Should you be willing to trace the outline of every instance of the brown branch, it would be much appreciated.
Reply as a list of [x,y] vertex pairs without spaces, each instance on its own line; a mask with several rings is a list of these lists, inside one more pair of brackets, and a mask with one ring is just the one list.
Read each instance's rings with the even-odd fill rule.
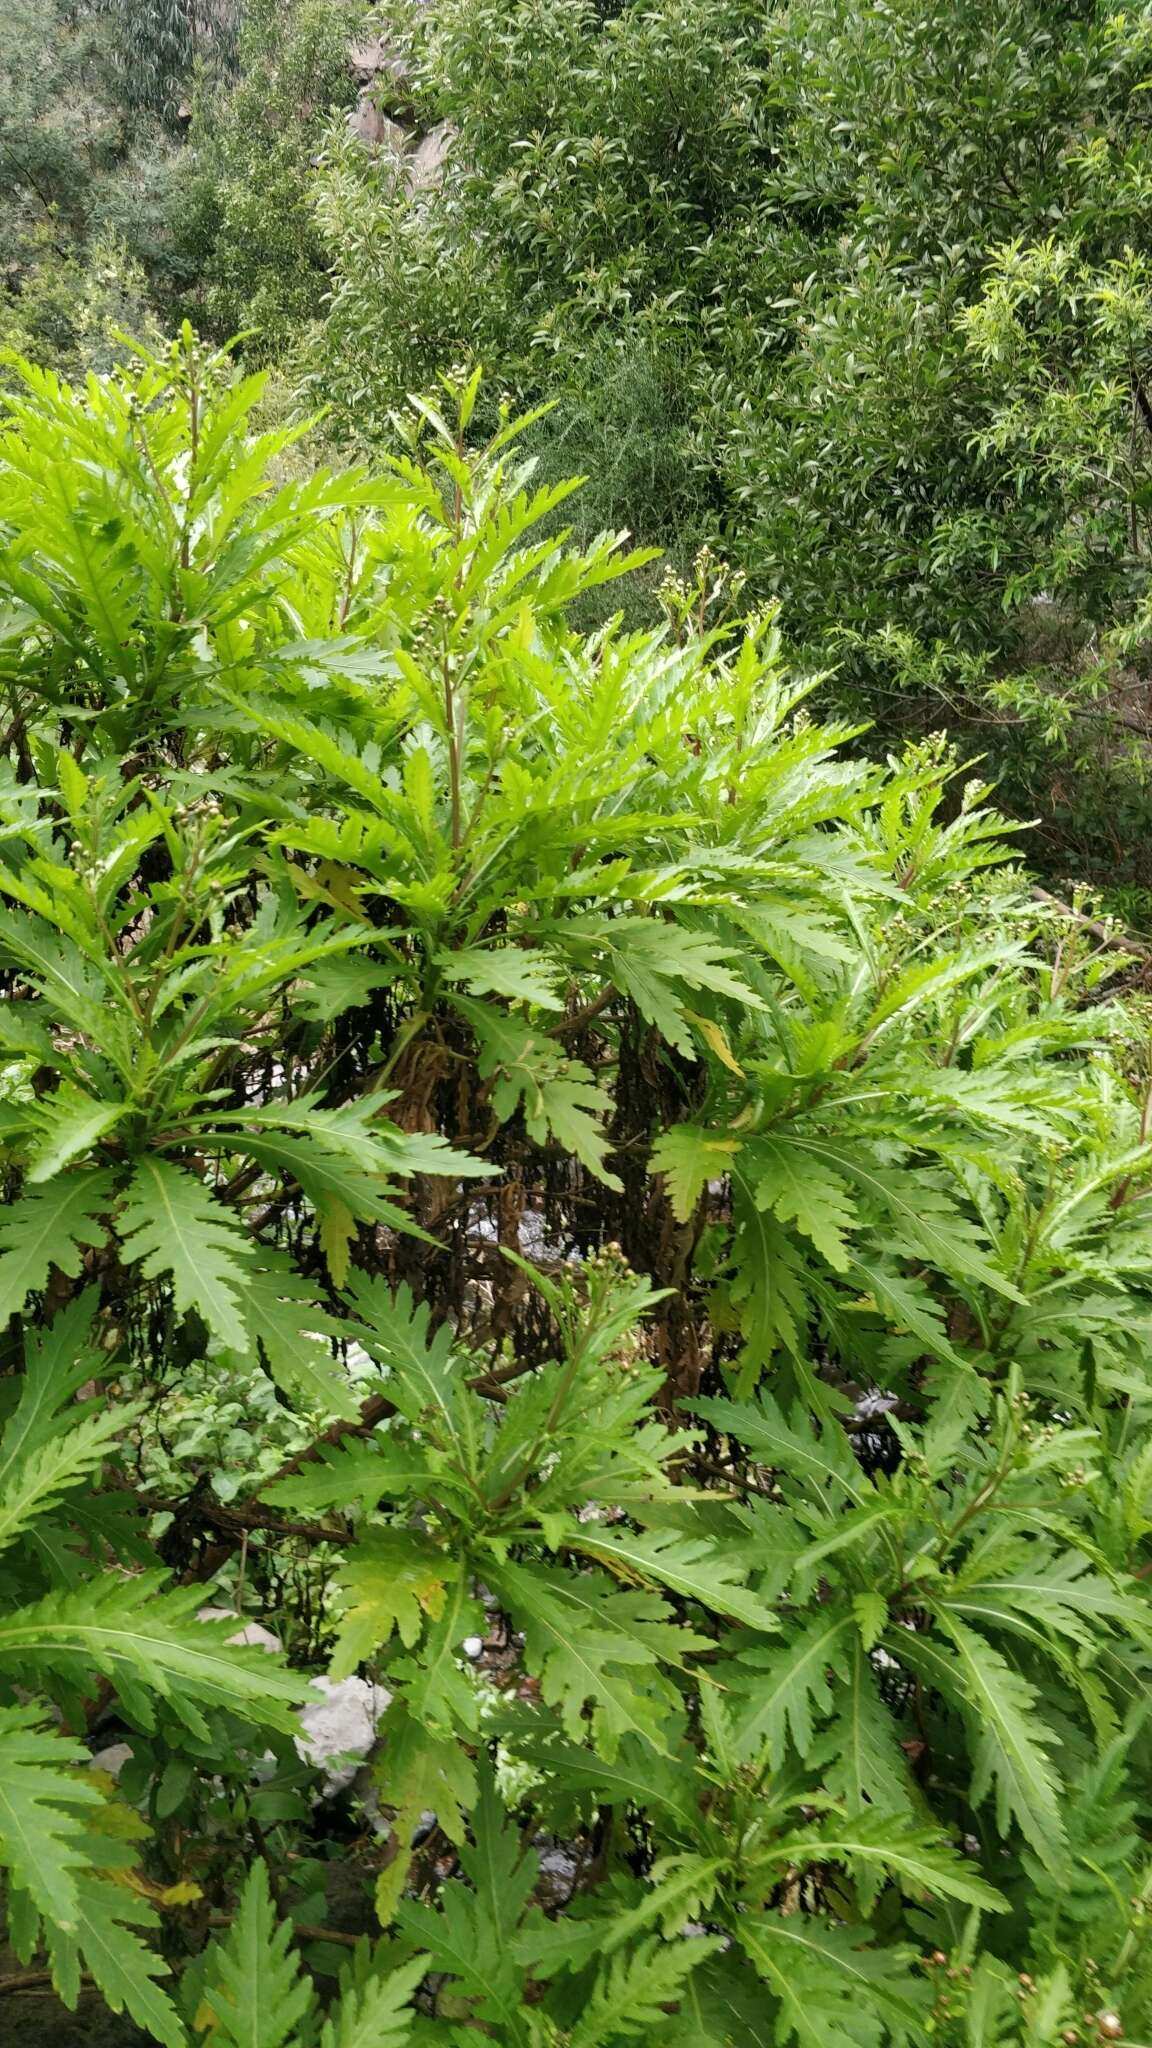
[[[294,1938],[300,1941],[323,1941],[354,1949],[365,1937],[317,1925],[297,1923],[291,1925]],[[211,1913],[208,1920],[209,1927],[227,1929],[234,1925],[232,1916],[225,1913]],[[0,1979],[0,1989],[4,1988]]]
[[[42,1988],[54,1988],[53,1974],[49,1969],[31,1970],[0,1978],[0,1995],[39,1991]],[[89,1974],[83,1973],[80,1980],[85,1988],[93,1987],[94,1981]]]
[[614,984],[609,983],[595,999],[586,1004],[575,1013],[562,1019],[550,1028],[548,1035],[556,1037],[569,1036],[582,1030],[600,1014],[618,992]]
[[52,1973],[47,1970],[35,1970],[22,1973],[0,1979],[0,1995],[8,1993],[17,1993],[52,1984]]
[[295,1938],[300,1941],[321,1941],[355,1949],[365,1937],[321,1926],[296,1923],[294,1929]]
[[1029,891],[1033,899],[1059,911],[1066,918],[1092,933],[1105,946],[1143,960],[1152,960],[1152,948],[1124,934],[1117,933],[1101,922],[1081,914],[1049,892],[1038,886]]
[[257,1529],[285,1537],[295,1537],[310,1541],[346,1544],[350,1538],[347,1526],[334,1526],[319,1522],[287,1519],[262,1508],[245,1506],[233,1507],[202,1497],[190,1497],[185,1501],[149,1500],[148,1504],[154,1511],[167,1512],[178,1518],[200,1519],[233,1535],[237,1541],[249,1530]]

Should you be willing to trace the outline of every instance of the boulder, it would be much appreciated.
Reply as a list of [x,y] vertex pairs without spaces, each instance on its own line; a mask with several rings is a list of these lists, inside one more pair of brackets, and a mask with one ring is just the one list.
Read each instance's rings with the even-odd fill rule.
[[355,107],[347,116],[348,130],[354,138],[373,150],[387,150],[399,159],[405,152],[407,137],[405,129],[382,111],[374,97],[374,87],[369,86],[362,91]]
[[427,189],[439,182],[445,162],[450,151],[454,137],[453,126],[447,121],[442,121],[426,132],[409,150],[404,170],[411,190]]
[[312,1680],[312,1690],[321,1697],[302,1706],[299,1715],[303,1733],[294,1740],[298,1754],[306,1761],[317,1767],[333,1766],[325,1771],[323,1796],[330,1798],[353,1783],[361,1764],[375,1745],[377,1727],[393,1697],[387,1689],[354,1676],[337,1681],[324,1677]]

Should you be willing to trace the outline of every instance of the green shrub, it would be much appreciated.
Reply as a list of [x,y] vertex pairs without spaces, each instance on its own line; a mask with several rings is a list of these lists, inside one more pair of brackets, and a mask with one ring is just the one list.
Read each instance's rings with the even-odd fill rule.
[[170,216],[187,277],[182,295],[167,304],[186,307],[198,324],[222,340],[249,331],[248,355],[266,361],[289,347],[300,330],[320,313],[327,285],[328,255],[314,217],[312,194],[318,156],[335,115],[355,104],[356,90],[349,54],[352,33],[365,14],[363,0],[295,0],[287,9],[276,0],[250,0],[243,17],[237,78],[227,89],[203,90],[197,99],[188,148],[170,202]]
[[[542,530],[565,494],[535,487],[510,420],[469,455],[476,381],[420,403],[406,453],[382,469],[272,484],[288,434],[246,435],[261,380],[235,383],[185,337],[79,395],[30,366],[0,438],[5,736],[1,874],[4,1432],[0,1445],[0,1839],[13,1941],[74,2004],[84,1972],[161,2043],[254,2048],[432,2040],[575,2048],[617,2043],[1048,2043],[1115,2001],[1132,2039],[1152,2024],[1146,1942],[1149,1452],[1148,1055],[1144,1018],[1105,999],[1116,950],[1034,897],[985,801],[934,743],[883,769],[849,759],[785,672],[773,614],[701,634],[684,599],[664,633],[576,635],[565,613],[634,563],[610,536],[580,551]],[[305,1676],[196,1617],[216,1579],[243,1617],[289,1615],[299,1663],[320,1636],[335,1676],[365,1670],[392,1693],[368,1775],[388,1835],[366,1857],[385,1943],[352,1961],[342,2005],[323,2011],[323,1855],[291,1731]],[[228,1431],[247,1413],[257,1438],[245,1481],[229,1434],[170,1442],[164,1417],[215,1384]],[[81,1735],[112,1704],[134,1752],[120,1787],[86,1767]],[[544,1887],[538,1850],[558,1837],[568,1878]],[[263,1432],[260,1373],[290,1413]]]
[[119,100],[129,111],[145,110],[172,128],[180,122],[195,74],[217,78],[227,75],[235,61],[238,23],[241,15],[239,0],[97,0],[91,12],[105,17],[109,26],[109,57]]
[[[847,714],[876,720],[892,738],[949,726],[964,749],[987,750],[1016,810],[1048,815],[1053,843],[1039,850],[1057,871],[1148,884],[1143,524],[1147,430],[1135,396],[1146,378],[1147,18],[1032,0],[997,9],[903,0],[881,9],[814,0],[770,11],[742,0],[669,0],[602,11],[587,0],[520,0],[512,7],[453,0],[418,14],[411,32],[418,113],[458,131],[443,185],[417,194],[357,151],[337,151],[318,207],[335,274],[331,308],[304,349],[303,387],[333,405],[336,428],[355,445],[387,443],[391,410],[450,364],[478,362],[524,406],[557,400],[536,438],[546,475],[582,469],[595,479],[584,536],[602,519],[688,561],[705,541],[746,574],[759,601],[778,594],[798,665],[835,671]],[[1069,270],[1054,325],[1037,297],[1030,364],[986,351],[984,305],[1006,263],[1016,282],[1043,267],[1052,237]],[[1093,291],[1100,281],[1128,302],[1110,330]],[[631,616],[651,622],[651,592]]]

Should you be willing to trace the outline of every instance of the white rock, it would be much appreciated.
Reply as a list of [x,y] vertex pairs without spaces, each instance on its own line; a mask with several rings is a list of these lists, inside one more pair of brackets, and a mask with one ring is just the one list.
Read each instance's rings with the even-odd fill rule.
[[118,1778],[122,1769],[133,1757],[132,1747],[126,1742],[116,1742],[97,1752],[93,1753],[90,1760],[92,1768],[108,1773],[114,1778]]
[[324,1677],[312,1681],[312,1689],[322,1697],[301,1707],[299,1717],[304,1733],[295,1739],[296,1752],[306,1761],[317,1766],[336,1765],[325,1773],[323,1788],[326,1797],[348,1786],[355,1777],[359,1764],[370,1752],[375,1741],[377,1726],[393,1697],[387,1689],[355,1676],[336,1681]]
[[[257,1646],[275,1654],[282,1650],[282,1643],[276,1634],[257,1622],[250,1622],[243,1625],[226,1639],[229,1644]],[[233,1609],[208,1606],[198,1611],[198,1618],[203,1621],[229,1620],[238,1619]]]
[[410,188],[415,191],[426,189],[438,184],[446,160],[451,149],[455,132],[450,122],[442,121],[429,130],[411,151],[405,168]]
[[248,1624],[227,1639],[230,1644],[240,1644],[260,1647],[271,1653],[279,1653],[283,1647],[277,1635],[259,1623],[254,1622]]
[[484,1645],[483,1638],[478,1636],[469,1636],[464,1639],[461,1646],[465,1655],[472,1660],[477,1660],[481,1656]]

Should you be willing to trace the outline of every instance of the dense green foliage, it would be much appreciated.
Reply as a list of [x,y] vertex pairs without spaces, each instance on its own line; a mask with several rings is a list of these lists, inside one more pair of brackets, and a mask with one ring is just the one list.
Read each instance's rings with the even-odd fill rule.
[[[4,0],[0,53],[10,90],[0,125],[0,211],[11,231],[7,335],[26,355],[72,369],[115,359],[114,329],[172,331],[183,316],[220,342],[244,330],[248,358],[279,365],[276,407],[329,408],[329,436],[360,449],[392,445],[394,411],[449,367],[484,363],[490,380],[477,427],[489,431],[501,390],[522,407],[556,403],[533,440],[546,480],[587,473],[579,532],[626,527],[690,584],[701,545],[743,577],[756,603],[779,595],[789,651],[800,672],[831,672],[839,704],[898,742],[947,727],[965,752],[987,754],[1013,812],[1041,820],[1032,856],[1058,875],[1149,888],[1147,522],[1149,478],[1148,17],[1068,0],[1017,0],[1002,9],[806,0],[768,9],[747,0],[396,0],[375,11],[359,0],[251,0],[239,11],[198,0]],[[380,54],[370,95],[388,140],[369,146],[346,131],[373,44]],[[432,128],[452,140],[430,175],[412,175],[403,154]],[[660,580],[637,577],[625,601],[637,625],[660,617]]]
[[0,222],[5,232],[5,296],[0,308],[0,342],[39,362],[72,373],[109,367],[123,350],[117,333],[174,330],[183,314],[224,339],[244,328],[266,356],[282,350],[321,307],[328,257],[312,214],[316,164],[334,114],[354,105],[357,87],[349,56],[349,36],[366,11],[358,0],[299,0],[287,9],[253,0],[240,11],[224,0],[5,0],[0,10],[0,75],[6,91],[0,118]]
[[[0,1632],[0,1835],[13,1943],[74,2002],[84,1971],[159,2042],[241,2048],[493,2039],[511,2048],[651,2044],[1046,2043],[1115,2002],[1133,2041],[1152,2024],[1146,1942],[1150,1486],[1147,1046],[1138,1015],[1104,999],[1115,952],[1032,896],[977,785],[959,791],[938,747],[880,769],[850,760],[786,676],[771,612],[721,634],[575,635],[565,610],[630,567],[613,538],[578,551],[542,531],[564,493],[532,487],[510,423],[469,456],[475,380],[420,408],[406,453],[378,471],[274,482],[289,436],[246,437],[259,381],[233,383],[191,339],[79,395],[29,367],[0,443],[5,731],[0,952],[5,977],[0,1305],[8,1322],[0,1529],[8,1558]],[[392,1695],[361,1790],[383,1821],[361,1850],[384,1941],[354,1958],[341,2004],[323,2009],[325,1848],[290,1732],[306,1680],[199,1614],[214,1579],[237,1616],[277,1618],[301,1666],[380,1675]],[[164,1414],[198,1383],[259,1419],[265,1374],[292,1421],[222,1492],[172,1458]],[[83,1730],[113,1704],[133,1753],[120,1785],[84,1767]],[[291,1560],[328,1599],[310,1643],[294,1621]],[[222,1947],[203,1940],[233,1898],[248,1844],[258,1859]],[[569,1845],[563,1895],[544,1885],[541,1849]]]
[[559,401],[542,441],[549,475],[588,470],[587,516],[668,548],[683,570],[704,541],[748,574],[756,596],[781,595],[788,638],[805,665],[835,668],[849,709],[904,732],[947,725],[1009,772],[1012,803],[1044,820],[1037,852],[1057,868],[1148,881],[1146,592],[1149,406],[1147,11],[1021,0],[1004,7],[800,0],[774,10],[743,0],[672,0],[607,9],[590,0],[446,0],[414,14],[412,62],[424,118],[448,117],[458,132],[442,185],[408,196],[385,161],[342,151],[321,202],[337,279],[331,312],[312,341],[316,386],[352,435],[386,436],[388,409],[454,361],[481,360],[521,402]]
[[[1069,2048],[1152,2041],[1152,1392],[1152,1052],[1146,943],[1124,945],[1100,900],[1148,925],[1152,430],[1148,15],[1064,0],[884,0],[391,0],[0,0],[0,347],[0,2039],[30,2010],[106,2007],[167,2048]],[[315,1737],[318,1685],[361,1729],[344,1767]]]

